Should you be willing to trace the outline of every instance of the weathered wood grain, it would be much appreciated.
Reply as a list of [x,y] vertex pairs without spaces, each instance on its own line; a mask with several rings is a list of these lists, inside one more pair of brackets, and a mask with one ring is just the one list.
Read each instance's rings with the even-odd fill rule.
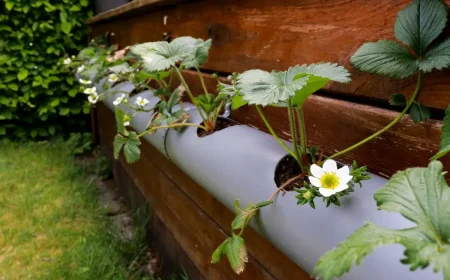
[[[236,275],[227,273],[229,269],[227,261],[222,261],[219,269],[209,263],[210,256],[215,248],[221,243],[224,232],[230,235],[230,225],[235,215],[227,209],[200,186],[145,141],[141,145],[142,153],[141,160],[134,164],[126,166],[125,161],[123,164],[138,186],[151,202],[157,200],[155,205],[160,205],[165,198],[162,193],[156,193],[155,188],[161,189],[155,185],[161,176],[170,181],[169,185],[175,185],[186,196],[185,200],[194,202],[203,211],[201,217],[196,217],[191,212],[199,211],[193,205],[171,199],[166,201],[167,205],[180,217],[179,223],[185,223],[182,229],[168,225],[164,218],[160,217],[176,238],[185,249],[192,245],[182,243],[201,242],[182,236],[204,220],[208,221],[206,226],[201,226],[202,233],[195,233],[201,238],[205,238],[202,242],[204,248],[195,248],[194,251],[202,250],[204,260],[197,256],[191,257],[194,262],[207,279],[223,279],[221,278],[209,278],[213,275],[224,273],[222,277],[230,277],[228,279],[236,279]],[[245,234],[248,250],[252,258],[249,263],[248,272],[238,277],[244,279],[293,279],[306,280],[310,277],[288,258],[260,236],[253,229],[248,229]],[[111,150],[112,142],[116,132],[113,113],[102,104],[98,105],[99,132],[100,138],[104,146]],[[218,227],[210,221],[217,223],[220,228],[215,232],[203,227]],[[184,215],[192,215],[195,217],[184,220]],[[158,171],[152,171],[155,167]],[[252,265],[255,271],[250,269]],[[167,189],[172,188],[165,185]],[[156,207],[152,202],[152,207]]]
[[[401,92],[408,96],[413,92],[415,77],[404,80],[393,80],[359,72],[350,65],[350,57],[364,42],[385,39],[393,39],[393,27],[398,11],[412,1],[408,0],[366,0],[362,1],[338,0],[310,0],[306,1],[288,0],[275,1],[271,0],[218,0],[216,1],[196,1],[163,8],[151,11],[137,9],[133,16],[125,16],[111,21],[93,23],[92,28],[94,34],[99,35],[109,31],[115,33],[118,41],[123,46],[150,41],[162,40],[167,32],[173,37],[189,35],[200,38],[213,38],[213,45],[208,63],[203,67],[208,70],[223,73],[240,72],[254,68],[282,70],[296,64],[313,63],[324,61],[336,62],[348,68],[352,74],[353,82],[349,84],[330,83],[326,88],[329,94],[342,95],[359,100],[375,101],[386,104],[392,94]],[[449,71],[427,74],[419,100],[432,108],[445,109],[450,101],[450,86]],[[167,25],[162,21],[167,15]]]
[[[108,144],[104,150],[113,162],[112,166],[113,172],[113,178],[117,187],[119,194],[129,209],[138,209],[142,210],[147,208],[149,217],[141,217],[148,218],[147,231],[147,236],[151,250],[156,249],[156,256],[160,262],[156,265],[161,265],[163,273],[171,273],[179,271],[182,268],[191,279],[205,280],[196,265],[191,260],[178,242],[157,215],[152,211],[147,199],[135,184],[133,180],[126,171],[120,161],[113,160],[112,150],[111,151]],[[164,275],[168,278],[172,275]]]
[[110,21],[113,19],[118,17],[131,16],[135,14],[153,10],[161,7],[166,6],[192,1],[193,0],[133,0],[133,1],[118,7],[99,14],[94,16],[87,20],[86,24],[90,24],[97,23],[103,21]]

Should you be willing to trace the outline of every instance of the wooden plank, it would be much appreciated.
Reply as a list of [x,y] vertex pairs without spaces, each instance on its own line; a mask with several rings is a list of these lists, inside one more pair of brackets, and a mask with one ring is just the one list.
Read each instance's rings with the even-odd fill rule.
[[[143,156],[150,162],[156,166],[171,180],[204,211],[218,223],[227,234],[230,234],[230,225],[235,215],[226,208],[206,191],[172,163],[163,156],[145,141],[141,147]],[[249,253],[266,269],[277,279],[309,279],[309,276],[288,258],[271,244],[250,228],[246,231],[245,236]],[[112,149],[112,143],[115,132],[115,127],[113,113],[102,104],[99,104],[98,109],[100,134],[102,141]],[[150,184],[143,187],[148,188]],[[206,278],[210,280],[216,278]],[[215,244],[217,247],[220,243]]]
[[[150,215],[147,229],[148,239],[150,242],[150,248],[155,249],[158,254],[158,258],[163,272],[170,272],[170,273],[178,271],[182,268],[186,272],[190,279],[194,279],[203,280],[204,278],[196,266],[187,255],[181,246],[154,211],[148,213]],[[142,209],[145,207],[151,207],[144,195],[134,183],[132,178],[127,173],[120,161],[113,161],[113,168],[114,180],[118,188],[119,193],[124,200],[124,201],[130,209]],[[171,275],[165,275],[168,277]]]
[[[304,111],[309,145],[316,145],[321,147],[326,155],[331,155],[352,145],[369,136],[383,127],[396,117],[398,113],[384,109],[313,95],[305,104]],[[349,165],[354,158],[358,163],[369,166],[369,171],[384,177],[389,177],[397,171],[414,166],[426,166],[429,160],[439,149],[441,130],[441,121],[430,120],[420,124],[414,124],[407,115],[393,128],[371,142],[343,156],[339,160]],[[290,130],[286,111],[282,108],[266,107],[264,110],[270,122],[280,137],[289,140]],[[239,122],[250,125],[267,132],[267,129],[253,106],[246,106],[232,112],[231,118]],[[203,93],[196,71],[184,71],[184,77],[188,84],[192,85],[193,93]],[[216,80],[207,74],[203,74],[206,85],[210,92],[216,93]],[[445,166],[450,166],[450,162],[446,156],[444,160],[449,163]],[[177,81],[174,86],[178,85]]]
[[165,6],[177,4],[191,1],[193,0],[135,0],[128,3],[107,11],[94,16],[87,20],[86,24],[91,24],[101,22],[110,21],[118,17],[130,16],[137,13],[140,13]]
[[[349,84],[330,83],[326,88],[329,95],[342,95],[359,100],[376,101],[386,105],[391,95],[400,91],[410,97],[415,84],[415,79],[393,80],[359,72],[350,65],[350,57],[364,42],[385,39],[393,39],[393,27],[398,11],[412,1],[408,0],[367,0],[363,1],[333,0],[310,0],[306,1],[288,0],[275,1],[271,0],[219,0],[215,1],[202,1],[182,4],[123,18],[107,23],[97,23],[92,25],[94,34],[99,35],[109,31],[115,33],[122,47],[138,43],[162,40],[167,32],[173,37],[189,35],[200,38],[213,38],[213,46],[205,69],[222,73],[241,72],[253,68],[282,70],[296,64],[313,63],[324,61],[336,62],[348,68],[352,74],[353,82]],[[445,109],[450,101],[450,86],[449,71],[426,75],[422,92],[418,100],[433,108]],[[167,15],[167,25],[163,20]],[[446,0],[446,4],[450,4],[450,0]]]

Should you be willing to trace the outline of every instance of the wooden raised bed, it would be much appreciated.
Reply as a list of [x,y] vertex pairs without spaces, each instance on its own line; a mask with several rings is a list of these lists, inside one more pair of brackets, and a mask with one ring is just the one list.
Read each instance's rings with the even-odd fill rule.
[[[203,69],[208,89],[215,93],[216,83],[209,74],[216,71],[224,77],[230,73],[256,68],[281,70],[293,65],[324,61],[337,62],[351,71],[353,82],[347,85],[331,83],[324,90],[307,101],[304,108],[309,144],[321,146],[326,154],[331,154],[355,143],[383,127],[396,117],[397,113],[388,104],[389,97],[398,91],[410,97],[415,83],[414,79],[392,80],[362,73],[351,67],[349,58],[362,43],[382,39],[393,39],[392,29],[397,11],[407,5],[410,0],[325,1],[263,0],[259,1],[249,0],[185,1],[139,0],[95,17],[89,21],[92,36],[114,32],[113,40],[122,47],[142,42],[163,40],[167,33],[172,38],[187,35],[204,39],[213,38],[213,44],[208,62]],[[150,202],[157,215],[192,261],[199,275],[207,279],[232,279],[237,278],[224,260],[216,267],[209,263],[211,253],[228,233],[233,214],[147,143],[143,143],[141,161],[132,165],[126,165],[122,159],[121,166],[131,178]],[[415,124],[406,116],[401,122],[368,145],[359,148],[338,159],[346,164],[351,159],[356,159],[360,164],[368,166],[370,172],[387,177],[400,170],[413,166],[426,166],[430,157],[438,150],[441,121],[429,120],[421,124]],[[246,273],[239,277],[243,279],[307,279],[308,275],[255,232],[251,231],[247,237],[251,259]],[[433,117],[440,118],[450,99],[450,87],[449,70],[426,75],[419,101],[432,108]],[[96,113],[99,140],[104,147],[111,150],[115,129],[113,113],[101,103]],[[230,115],[233,119],[265,131],[265,127],[253,107],[243,107]],[[281,137],[289,131],[285,112],[275,108],[265,108],[267,115]],[[184,76],[195,92],[200,92],[200,85],[193,72],[185,71]],[[446,156],[443,160],[445,166],[450,166],[450,159]]]

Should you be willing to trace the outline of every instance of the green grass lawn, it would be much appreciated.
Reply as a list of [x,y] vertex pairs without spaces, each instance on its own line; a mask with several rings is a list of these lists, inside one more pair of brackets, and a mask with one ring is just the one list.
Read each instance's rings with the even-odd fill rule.
[[129,270],[129,263],[123,251],[123,245],[118,237],[110,233],[111,232],[105,210],[98,205],[95,190],[83,168],[76,164],[72,151],[67,144],[61,141],[56,142],[19,144],[0,141],[0,279],[87,279],[91,280],[102,279],[140,279],[137,272]]

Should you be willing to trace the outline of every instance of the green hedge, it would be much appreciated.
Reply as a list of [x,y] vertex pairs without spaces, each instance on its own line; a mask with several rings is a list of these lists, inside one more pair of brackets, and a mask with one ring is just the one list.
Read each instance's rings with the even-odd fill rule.
[[38,138],[48,137],[57,133],[64,133],[86,129],[89,108],[85,101],[85,96],[79,92],[79,86],[74,79],[73,73],[63,69],[62,62],[66,53],[75,54],[86,45],[88,28],[84,21],[92,14],[89,0],[4,0],[0,5],[0,137],[21,138],[33,137]]

